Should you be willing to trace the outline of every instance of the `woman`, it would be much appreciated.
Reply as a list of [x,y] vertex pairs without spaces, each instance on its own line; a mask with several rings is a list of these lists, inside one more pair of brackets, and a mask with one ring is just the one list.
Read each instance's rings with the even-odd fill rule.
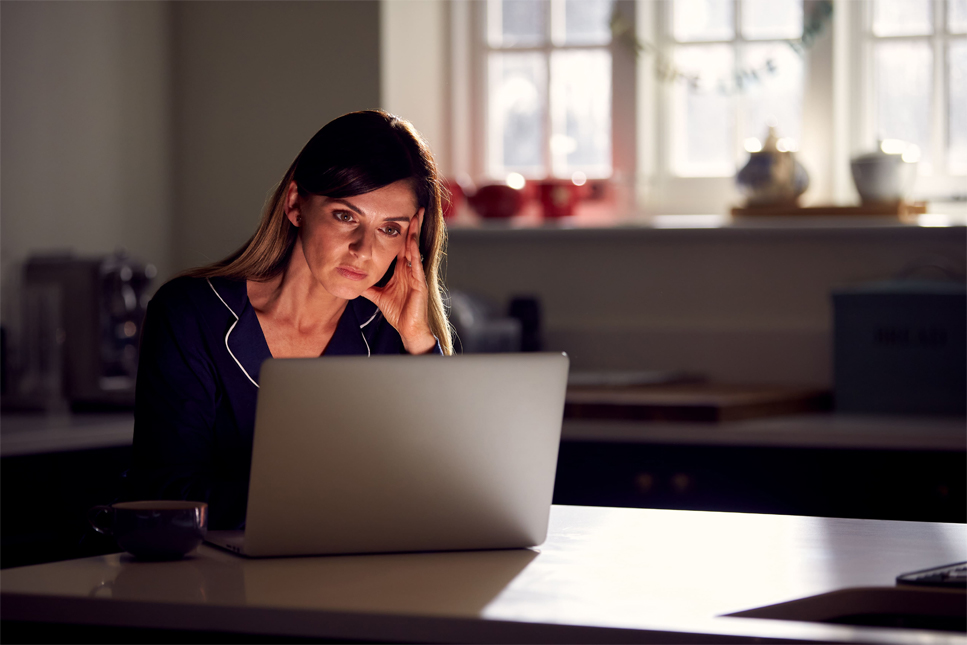
[[209,502],[211,529],[238,528],[244,524],[260,364],[267,358],[342,355],[452,353],[449,329],[443,306],[439,274],[445,239],[439,178],[430,150],[410,123],[381,111],[350,112],[326,125],[307,144],[290,167],[264,211],[257,233],[235,253],[219,263],[191,271],[161,287],[149,305],[141,345],[136,400],[132,495],[143,498],[200,500]]

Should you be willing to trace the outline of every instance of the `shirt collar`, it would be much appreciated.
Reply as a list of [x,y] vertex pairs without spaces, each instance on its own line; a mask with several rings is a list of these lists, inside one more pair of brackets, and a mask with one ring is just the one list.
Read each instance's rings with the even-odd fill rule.
[[261,364],[271,355],[255,311],[248,298],[246,281],[212,278],[208,280],[236,321],[225,333],[225,346],[240,368],[257,387]]
[[[257,387],[261,364],[271,355],[255,310],[248,299],[246,282],[221,278],[210,278],[209,283],[236,320],[225,335],[225,345],[241,369]],[[360,297],[349,302],[338,323],[333,336],[323,354],[328,356],[343,355],[370,355],[371,351],[364,334],[365,328],[374,321],[378,310],[375,304],[364,298]]]

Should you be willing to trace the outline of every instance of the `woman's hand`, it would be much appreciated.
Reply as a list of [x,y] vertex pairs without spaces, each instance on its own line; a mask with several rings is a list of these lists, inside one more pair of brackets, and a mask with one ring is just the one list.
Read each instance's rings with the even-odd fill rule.
[[394,275],[384,287],[372,287],[363,292],[363,296],[375,303],[389,323],[400,333],[406,351],[411,354],[423,354],[433,350],[437,341],[430,331],[427,312],[428,292],[419,249],[419,238],[424,211],[422,207],[410,222],[406,241],[400,254],[397,258]]

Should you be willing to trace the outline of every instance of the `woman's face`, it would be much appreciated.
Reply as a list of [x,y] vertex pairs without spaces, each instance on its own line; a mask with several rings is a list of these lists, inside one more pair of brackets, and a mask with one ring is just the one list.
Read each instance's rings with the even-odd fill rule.
[[333,198],[317,195],[299,196],[294,181],[290,186],[287,202],[286,215],[293,224],[299,227],[304,256],[314,278],[332,295],[349,300],[354,299],[381,279],[394,259],[401,254],[413,217],[419,213],[415,195],[408,181],[402,180],[371,192],[351,197]]

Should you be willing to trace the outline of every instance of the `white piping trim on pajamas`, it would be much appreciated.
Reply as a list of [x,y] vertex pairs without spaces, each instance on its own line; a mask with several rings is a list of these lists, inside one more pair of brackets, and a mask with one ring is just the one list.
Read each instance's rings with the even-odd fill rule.
[[[360,325],[360,331],[364,328],[374,320],[376,316],[380,313],[379,309],[377,308],[373,315],[364,323]],[[367,357],[371,357],[370,347],[364,333],[361,331],[361,335],[363,339],[367,349]]]
[[377,308],[373,315],[366,322],[361,325],[360,326],[361,329],[365,327],[372,322],[375,318],[380,312],[381,311]]
[[228,343],[230,335],[239,321],[239,317],[227,304],[211,283],[210,279],[206,278],[206,281],[215,294],[225,307],[228,309],[235,319],[235,321],[231,326],[225,336],[224,340],[227,351],[241,370],[253,385],[257,388],[259,388],[259,384],[255,382],[232,352]]

